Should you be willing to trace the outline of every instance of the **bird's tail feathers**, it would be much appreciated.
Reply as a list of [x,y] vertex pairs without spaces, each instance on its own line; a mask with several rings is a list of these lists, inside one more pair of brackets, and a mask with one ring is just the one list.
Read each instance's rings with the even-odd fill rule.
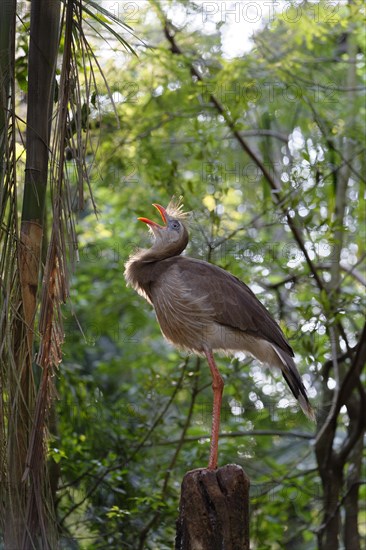
[[309,401],[306,390],[302,381],[301,377],[293,360],[287,353],[279,349],[277,346],[273,345],[273,349],[280,360],[279,367],[281,368],[282,374],[295,398],[297,399],[303,411],[307,417],[313,421],[315,421],[315,413]]

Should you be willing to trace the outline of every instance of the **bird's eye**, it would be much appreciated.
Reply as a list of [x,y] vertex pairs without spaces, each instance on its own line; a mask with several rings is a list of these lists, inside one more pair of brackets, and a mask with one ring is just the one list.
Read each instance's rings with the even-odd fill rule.
[[180,228],[180,223],[178,221],[174,220],[173,219],[170,223],[170,228],[174,230],[179,230]]

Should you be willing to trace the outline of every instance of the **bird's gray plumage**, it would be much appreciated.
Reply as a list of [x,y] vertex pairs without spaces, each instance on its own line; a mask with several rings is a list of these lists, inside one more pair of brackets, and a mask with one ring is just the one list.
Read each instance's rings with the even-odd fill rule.
[[[313,418],[313,412],[307,397],[306,391],[293,359],[294,354],[281,329],[248,286],[227,271],[209,263],[180,255],[188,243],[188,233],[179,211],[174,211],[175,217],[171,217],[169,209],[165,211],[167,225],[162,227],[145,218],[141,220],[149,224],[156,238],[155,242],[151,249],[138,252],[127,261],[125,274],[127,283],[143,296],[153,305],[162,331],[165,337],[174,344],[197,353],[202,353],[206,350],[222,350],[226,352],[242,351],[255,357],[263,362],[280,368],[287,383],[307,416]],[[171,223],[177,221],[180,227]]]

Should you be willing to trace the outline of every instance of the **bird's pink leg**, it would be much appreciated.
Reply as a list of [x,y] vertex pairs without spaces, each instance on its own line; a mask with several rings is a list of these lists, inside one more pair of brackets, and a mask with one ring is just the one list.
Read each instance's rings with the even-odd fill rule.
[[207,349],[203,349],[209,365],[212,377],[213,399],[212,425],[211,434],[210,457],[209,458],[208,469],[212,470],[217,468],[218,454],[218,443],[220,424],[220,418],[222,398],[224,382],[215,363],[213,355],[211,351]]

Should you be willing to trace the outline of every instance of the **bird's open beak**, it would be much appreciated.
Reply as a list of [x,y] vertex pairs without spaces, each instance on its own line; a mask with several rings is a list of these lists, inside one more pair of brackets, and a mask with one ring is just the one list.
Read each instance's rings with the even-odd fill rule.
[[[139,217],[138,220],[143,222],[148,225],[153,229],[154,227],[156,228],[165,229],[166,225],[163,226],[147,218],[143,217]],[[159,212],[164,223],[165,225],[167,222],[167,213],[165,208],[158,204],[153,203],[153,205]]]

